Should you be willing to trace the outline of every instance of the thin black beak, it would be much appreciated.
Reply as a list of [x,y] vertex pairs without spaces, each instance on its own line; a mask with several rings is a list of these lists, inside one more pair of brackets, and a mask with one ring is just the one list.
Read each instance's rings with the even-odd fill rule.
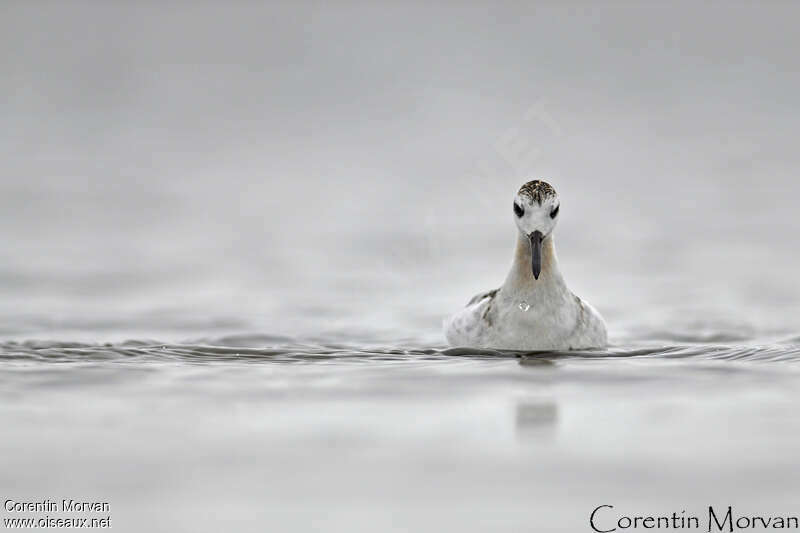
[[529,235],[531,247],[531,256],[532,272],[535,279],[537,280],[541,272],[542,260],[542,242],[544,237],[542,233],[538,230]]

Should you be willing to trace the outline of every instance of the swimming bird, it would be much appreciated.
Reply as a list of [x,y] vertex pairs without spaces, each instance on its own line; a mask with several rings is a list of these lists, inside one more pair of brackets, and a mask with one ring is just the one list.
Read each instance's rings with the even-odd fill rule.
[[524,184],[516,194],[513,203],[513,215],[517,229],[517,242],[512,264],[506,280],[500,288],[478,294],[470,300],[465,308],[445,321],[444,328],[447,341],[454,346],[532,351],[601,348],[607,345],[606,325],[597,310],[569,290],[559,269],[553,233],[560,216],[560,199],[554,188],[545,181],[535,180]]

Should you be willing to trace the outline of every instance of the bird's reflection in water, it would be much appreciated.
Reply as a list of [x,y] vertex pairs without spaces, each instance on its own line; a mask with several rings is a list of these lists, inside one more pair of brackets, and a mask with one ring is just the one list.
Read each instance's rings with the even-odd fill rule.
[[556,364],[553,356],[549,356],[547,352],[535,352],[519,356],[519,362],[520,366],[526,367],[543,368],[541,369],[550,368],[555,368]]
[[[519,400],[515,407],[515,425],[517,437],[522,440],[535,440],[550,439],[555,435],[558,419],[558,406],[552,399],[544,397],[527,397]],[[527,354],[520,357],[519,364],[524,367],[539,370],[554,370],[557,366],[553,359],[543,354]]]
[[558,421],[558,407],[556,403],[542,398],[535,399],[523,399],[516,404],[515,417],[517,438],[524,440],[533,440],[550,439],[555,435]]

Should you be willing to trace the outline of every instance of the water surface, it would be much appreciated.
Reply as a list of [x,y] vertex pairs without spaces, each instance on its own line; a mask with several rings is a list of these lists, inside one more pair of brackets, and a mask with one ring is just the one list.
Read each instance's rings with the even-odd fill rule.
[[703,512],[707,505],[736,505],[741,511],[786,513],[794,509],[798,474],[800,345],[794,340],[766,345],[693,343],[614,348],[601,353],[501,353],[430,346],[321,344],[258,336],[237,336],[180,344],[133,341],[111,344],[42,342],[3,343],[0,414],[7,431],[1,444],[2,486],[16,498],[83,497],[111,501],[114,527],[123,530],[214,530],[235,523],[240,530],[420,530],[585,531],[590,510],[607,502],[628,513]]

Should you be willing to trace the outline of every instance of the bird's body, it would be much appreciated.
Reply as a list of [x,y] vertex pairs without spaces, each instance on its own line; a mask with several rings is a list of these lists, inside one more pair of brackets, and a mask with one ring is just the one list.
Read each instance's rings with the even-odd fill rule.
[[[590,305],[576,296],[568,289],[559,269],[552,232],[559,205],[554,190],[547,183],[536,181],[523,185],[514,203],[520,229],[511,269],[503,285],[498,289],[477,295],[468,303],[467,307],[454,315],[445,322],[445,335],[450,345],[527,351],[544,350],[572,350],[604,347],[607,342],[606,325],[599,313]],[[535,211],[537,202],[540,211],[544,202],[551,223],[535,213],[525,216],[526,212]],[[540,184],[539,194],[533,184]],[[532,227],[541,228],[529,232]]]

